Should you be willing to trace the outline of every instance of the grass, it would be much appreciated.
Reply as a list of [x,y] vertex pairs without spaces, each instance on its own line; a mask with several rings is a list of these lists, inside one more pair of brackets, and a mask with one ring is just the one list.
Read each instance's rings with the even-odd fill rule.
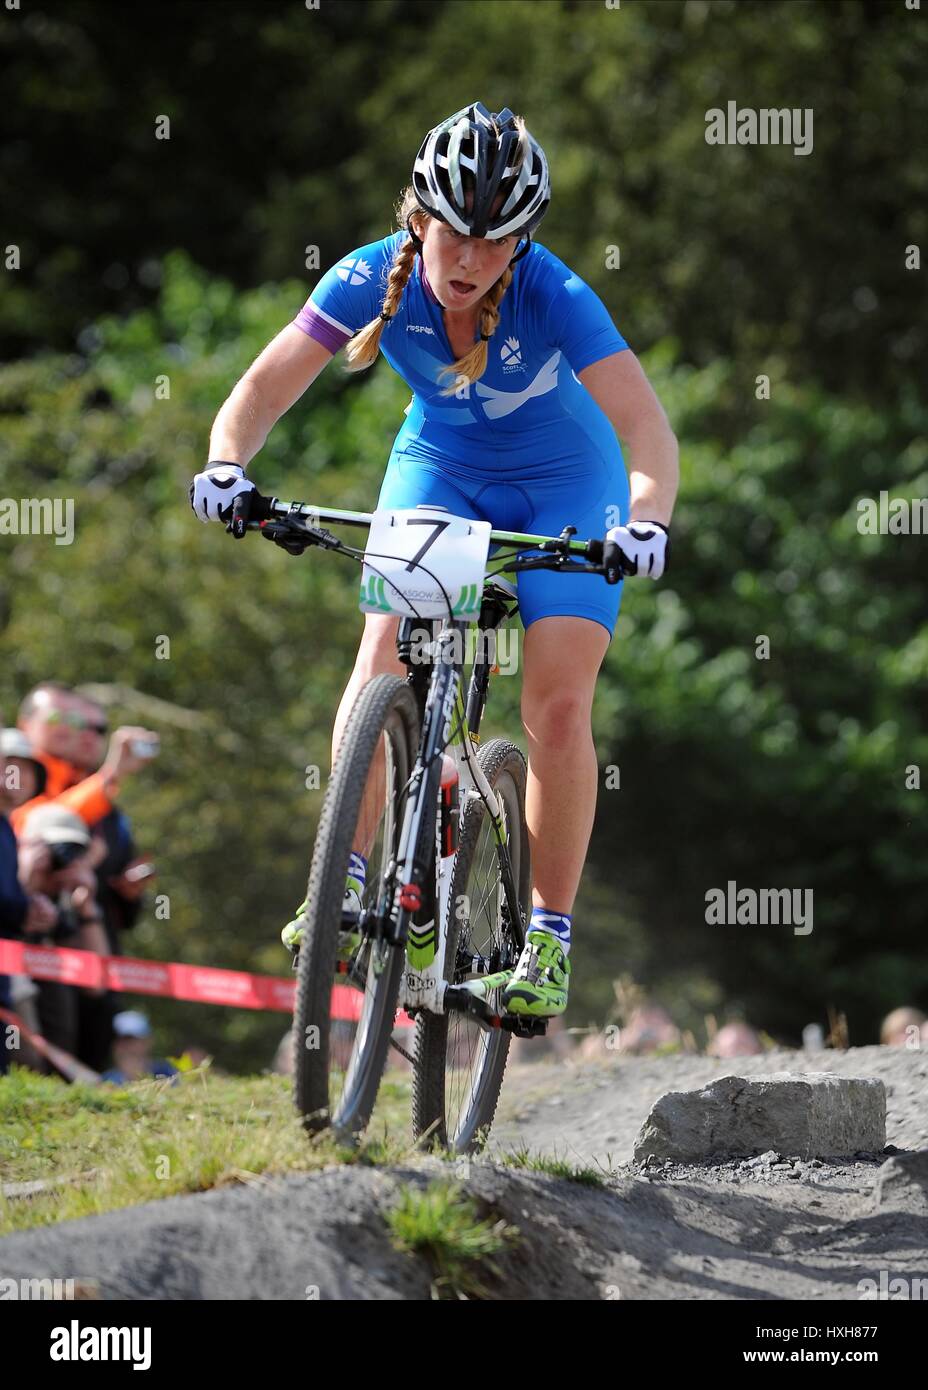
[[393,1244],[398,1250],[419,1255],[426,1260],[432,1271],[432,1293],[434,1298],[479,1299],[490,1297],[485,1285],[485,1262],[519,1237],[518,1229],[501,1220],[481,1218],[473,1201],[462,1193],[460,1184],[437,1180],[423,1189],[411,1187],[404,1190],[399,1201],[390,1211],[387,1218]]
[[164,1197],[201,1191],[229,1183],[256,1181],[261,1174],[310,1171],[335,1163],[380,1163],[400,1161],[413,1151],[409,1125],[409,1080],[385,1077],[368,1132],[356,1149],[340,1146],[328,1135],[309,1142],[293,1110],[289,1079],[277,1076],[243,1078],[216,1076],[205,1066],[181,1074],[177,1081],[151,1079],[123,1088],[75,1085],[15,1067],[0,1082],[0,1185],[40,1183],[45,1186],[28,1196],[0,1195],[0,1235],[104,1212]]
[[557,1157],[540,1153],[532,1153],[528,1147],[524,1145],[498,1156],[498,1162],[502,1165],[517,1169],[545,1172],[555,1177],[587,1186],[603,1186],[605,1173],[589,1166],[577,1166]]

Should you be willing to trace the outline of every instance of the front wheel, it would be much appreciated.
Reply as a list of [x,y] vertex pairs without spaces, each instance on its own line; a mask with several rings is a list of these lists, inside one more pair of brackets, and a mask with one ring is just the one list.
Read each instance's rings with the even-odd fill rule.
[[344,953],[343,906],[350,853],[355,848],[369,859],[360,922],[380,919],[391,902],[392,880],[409,781],[418,743],[419,717],[413,691],[400,677],[384,675],[373,678],[359,694],[345,729],[325,797],[316,838],[307,892],[306,925],[300,949],[294,1021],[294,1100],[306,1130],[312,1133],[331,1127],[340,1138],[351,1139],[366,1126],[375,1102],[393,1028],[405,956],[404,950],[386,940],[381,930],[358,932],[349,965],[344,965],[336,1019],[331,1016],[337,957]]
[[[416,1137],[428,1136],[433,1143],[456,1152],[474,1151],[484,1142],[496,1110],[509,1050],[510,1033],[502,1029],[488,1031],[461,1013],[436,1014],[423,1012],[418,1017],[413,1099],[413,1124]],[[474,957],[492,961],[493,971],[516,966],[524,940],[523,923],[510,923],[492,819],[481,797],[470,797],[461,822],[459,842],[452,875],[444,978],[454,986],[474,977]],[[528,917],[531,891],[530,851],[525,815],[526,761],[520,749],[510,742],[499,738],[490,740],[479,752],[480,766],[500,801],[516,890],[523,921]]]

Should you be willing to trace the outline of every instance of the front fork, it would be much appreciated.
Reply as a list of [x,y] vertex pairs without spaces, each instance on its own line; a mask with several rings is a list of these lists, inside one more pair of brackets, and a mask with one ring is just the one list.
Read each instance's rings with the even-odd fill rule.
[[493,819],[510,917],[517,933],[522,932],[521,916],[509,858],[503,807],[480,767],[467,724],[461,692],[461,673],[457,664],[446,655],[445,642],[455,630],[453,626],[442,630],[437,640],[438,658],[432,668],[420,754],[412,778],[395,870],[392,939],[406,948],[407,961],[400,988],[399,1006],[408,1009],[424,1008],[438,1014],[444,1012],[445,962],[451,910],[451,885],[456,849],[443,853],[439,812],[439,791],[443,750],[449,745],[457,767],[461,819],[469,796],[481,794]]

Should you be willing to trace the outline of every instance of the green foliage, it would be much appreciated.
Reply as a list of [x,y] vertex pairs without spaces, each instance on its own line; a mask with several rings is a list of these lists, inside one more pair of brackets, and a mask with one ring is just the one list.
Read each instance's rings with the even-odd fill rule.
[[[923,849],[928,820],[923,791],[906,788],[906,769],[928,764],[924,536],[860,534],[857,501],[885,490],[905,498],[928,496],[928,411],[910,392],[893,415],[831,398],[817,387],[775,383],[771,401],[756,401],[736,366],[718,363],[710,370],[655,368],[651,374],[681,438],[684,475],[674,529],[673,569],[653,590],[628,583],[614,643],[607,656],[593,717],[601,764],[621,767],[621,789],[602,791],[593,852],[594,876],[619,886],[619,903],[634,902],[637,979],[666,983],[674,972],[709,972],[756,1023],[792,1036],[832,1004],[849,1012],[852,1042],[873,1041],[879,1015],[898,1001],[928,995],[928,975],[920,949],[926,869]],[[810,936],[793,935],[789,926],[706,926],[704,893],[733,879],[741,886],[813,889],[815,922]],[[606,934],[580,930],[577,976]],[[757,657],[762,636],[769,637],[769,660]],[[694,1007],[682,1022],[694,1027],[701,1015]],[[607,997],[609,975],[597,991],[600,1006]],[[612,867],[621,848],[621,879]]]
[[427,1260],[434,1274],[433,1293],[436,1298],[487,1298],[483,1263],[518,1238],[518,1230],[504,1221],[481,1218],[474,1202],[463,1194],[458,1183],[432,1182],[423,1190],[408,1186],[386,1216],[394,1245],[401,1251],[419,1254]]
[[[476,98],[523,113],[550,156],[554,195],[541,238],[603,294],[637,351],[671,335],[686,344],[686,360],[709,366],[720,356],[752,365],[786,357],[795,382],[811,373],[832,388],[895,397],[901,373],[913,376],[925,349],[925,277],[905,268],[905,247],[926,244],[925,170],[920,137],[928,121],[925,26],[918,11],[876,0],[641,0],[610,9],[600,0],[344,0],[310,11],[298,4],[245,5],[233,0],[166,0],[148,22],[124,23],[96,0],[47,1],[4,31],[6,120],[0,179],[24,265],[0,301],[0,338],[14,350],[70,349],[101,312],[127,312],[155,298],[160,260],[178,246],[241,290],[306,273],[307,247],[318,247],[322,268],[390,229],[391,210],[425,132],[440,118]],[[756,108],[813,110],[813,152],[802,157],[783,145],[707,145],[705,112],[731,102]],[[621,249],[621,274],[605,269],[609,245]],[[171,119],[170,139],[155,139],[157,116]],[[93,163],[93,199],[87,197],[86,168]]]

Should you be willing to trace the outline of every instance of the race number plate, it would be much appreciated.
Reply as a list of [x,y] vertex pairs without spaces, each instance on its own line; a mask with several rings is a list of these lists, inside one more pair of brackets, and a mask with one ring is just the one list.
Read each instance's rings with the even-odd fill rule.
[[456,516],[440,508],[421,507],[375,510],[366,548],[360,591],[361,611],[427,618],[453,618],[475,622],[480,611],[491,528],[490,523]]

